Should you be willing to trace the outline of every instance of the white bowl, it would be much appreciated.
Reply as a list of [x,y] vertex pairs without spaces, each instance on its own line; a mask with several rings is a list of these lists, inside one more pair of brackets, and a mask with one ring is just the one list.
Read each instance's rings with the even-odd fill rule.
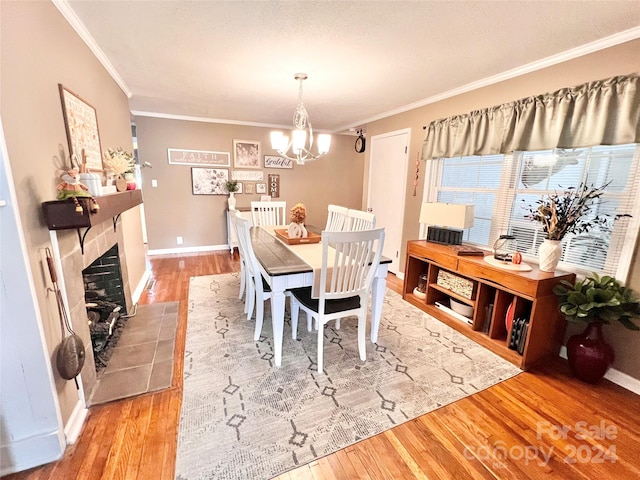
[[473,317],[473,307],[464,303],[458,301],[450,297],[450,306],[453,311],[462,315],[469,318]]

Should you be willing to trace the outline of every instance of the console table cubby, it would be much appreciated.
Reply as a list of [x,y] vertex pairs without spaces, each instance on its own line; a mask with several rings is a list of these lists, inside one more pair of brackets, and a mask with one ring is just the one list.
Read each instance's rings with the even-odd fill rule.
[[[403,298],[407,301],[524,370],[529,368],[544,357],[551,355],[558,355],[565,329],[565,321],[558,310],[556,297],[551,290],[562,280],[574,281],[575,274],[557,271],[553,273],[542,272],[534,264],[531,271],[523,272],[510,270],[491,265],[480,256],[459,256],[450,246],[437,244],[421,240],[408,241],[403,290]],[[513,319],[523,316],[529,316],[527,337],[522,355],[509,348],[509,340],[511,333],[507,328],[505,319],[510,306],[513,310]],[[464,296],[438,283],[438,274],[443,270],[458,277],[464,283],[473,282],[470,299],[467,291]],[[474,309],[468,324],[435,304],[446,305],[451,298]],[[422,298],[412,294],[422,274],[427,274],[426,297]]]

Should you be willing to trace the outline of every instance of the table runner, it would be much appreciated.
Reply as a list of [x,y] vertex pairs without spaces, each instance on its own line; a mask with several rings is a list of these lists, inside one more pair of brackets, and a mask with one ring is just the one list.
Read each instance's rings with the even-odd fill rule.
[[[282,228],[282,226],[263,226],[258,227],[263,229],[277,239],[299,258],[313,269],[314,279],[312,289],[312,298],[319,298],[319,289],[322,265],[322,243],[304,244],[291,245],[279,239],[275,233],[275,228]],[[335,257],[335,251],[330,248],[328,252],[328,265],[332,265]]]

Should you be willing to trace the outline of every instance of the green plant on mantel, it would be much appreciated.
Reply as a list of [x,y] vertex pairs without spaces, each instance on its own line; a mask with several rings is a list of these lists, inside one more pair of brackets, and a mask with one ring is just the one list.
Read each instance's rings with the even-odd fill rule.
[[595,272],[582,280],[572,283],[564,280],[553,288],[553,292],[558,298],[560,311],[569,321],[586,323],[599,322],[607,324],[617,320],[625,327],[630,330],[639,331],[640,327],[634,323],[631,319],[640,319],[640,298],[636,296],[632,290],[626,287],[613,277],[609,276],[599,276]]
[[108,148],[104,155],[104,164],[107,170],[115,175],[121,175],[127,173],[134,173],[135,169],[135,156],[131,153],[126,151],[120,147],[116,148],[117,149]]
[[234,180],[229,180],[225,182],[225,184],[226,188],[229,193],[234,193],[238,191],[238,181]]

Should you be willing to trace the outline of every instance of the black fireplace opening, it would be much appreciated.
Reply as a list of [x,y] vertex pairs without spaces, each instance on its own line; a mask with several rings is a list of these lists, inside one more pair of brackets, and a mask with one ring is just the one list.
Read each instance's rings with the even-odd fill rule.
[[102,372],[106,367],[116,345],[125,322],[127,313],[122,274],[119,256],[118,245],[114,244],[111,248],[93,262],[90,266],[82,271],[85,291],[85,300],[93,351],[97,373]]

